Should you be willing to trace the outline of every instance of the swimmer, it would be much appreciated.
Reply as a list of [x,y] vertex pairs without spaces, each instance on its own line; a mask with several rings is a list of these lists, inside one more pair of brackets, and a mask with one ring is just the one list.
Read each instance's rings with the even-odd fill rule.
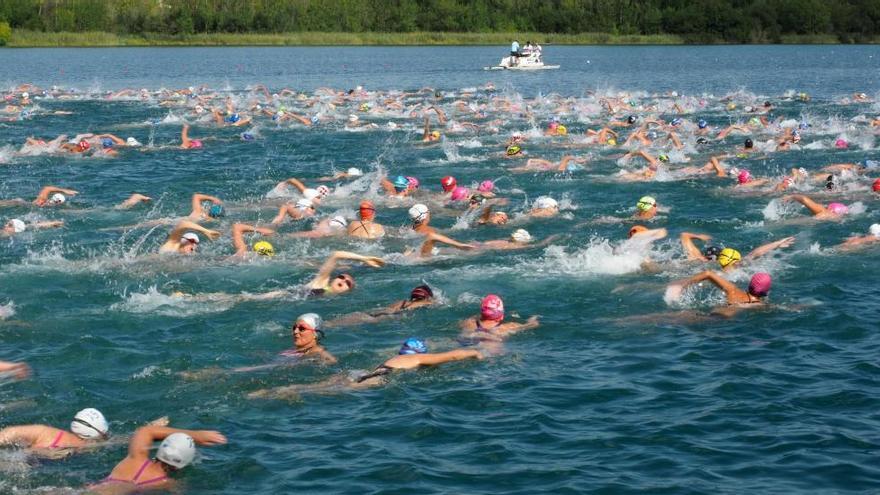
[[316,188],[309,188],[301,181],[295,178],[290,178],[280,182],[272,190],[276,192],[282,192],[286,190],[287,185],[292,185],[298,189],[305,199],[312,201],[316,206],[320,204],[321,200],[330,193],[330,189],[326,186],[319,186]]
[[206,235],[209,239],[214,240],[220,237],[220,232],[207,229],[191,221],[181,219],[169,234],[164,244],[160,248],[158,253],[194,254],[200,242],[198,235],[190,231],[195,231]]
[[553,235],[540,242],[534,243],[532,241],[533,239],[529,232],[524,229],[518,229],[511,234],[510,239],[493,240],[485,241],[477,243],[477,248],[484,251],[489,250],[518,250],[543,247],[547,246],[557,239],[561,237],[560,235]]
[[809,209],[814,218],[818,220],[837,220],[846,215],[849,211],[848,206],[834,202],[825,207],[817,203],[805,195],[796,194],[794,195],[786,195],[781,198],[783,202],[797,201]]
[[41,207],[46,207],[59,206],[63,204],[68,200],[66,196],[74,196],[79,193],[77,190],[61,188],[53,186],[44,186],[41,190],[33,202],[34,205]]
[[359,206],[359,220],[352,221],[347,227],[347,231],[350,236],[365,239],[376,239],[385,236],[385,230],[383,226],[375,221],[375,206],[373,202],[368,200],[363,200]]
[[[475,244],[468,244],[460,242],[434,231],[432,231],[426,234],[426,238],[418,251],[418,257],[425,258],[431,258],[436,252],[436,243],[442,243],[456,248],[462,250],[473,250],[479,247]],[[409,256],[415,254],[411,251],[404,252],[404,255]]]
[[295,221],[305,219],[314,216],[316,209],[313,201],[302,197],[301,199],[297,200],[295,205],[285,204],[280,207],[278,213],[271,222],[272,225],[279,225],[288,217]]
[[393,182],[383,177],[381,180],[381,185],[386,194],[393,197],[404,197],[412,195],[419,189],[419,181],[415,177],[405,176],[396,176]]
[[532,209],[526,214],[533,218],[547,218],[555,216],[559,213],[559,209],[558,202],[554,199],[548,196],[539,196],[532,205]]
[[[244,239],[244,233],[258,233],[266,236],[270,236],[276,234],[273,229],[257,227],[241,223],[235,223],[232,228],[232,239],[235,252],[233,256],[240,257],[245,257],[249,252],[248,246]],[[253,246],[253,251],[259,255],[264,256],[274,256],[275,252],[273,247],[268,241],[258,241]]]
[[875,223],[870,226],[868,235],[860,236],[861,235],[852,236],[844,240],[841,244],[837,246],[837,249],[844,250],[853,250],[866,247],[880,242],[880,224]]
[[441,137],[441,133],[438,131],[431,131],[430,126],[430,120],[427,114],[424,118],[424,126],[423,133],[422,142],[434,142],[439,141]]
[[504,225],[508,223],[509,217],[507,213],[493,211],[494,205],[491,204],[483,209],[477,222],[480,225]]
[[184,124],[182,128],[181,135],[181,142],[180,149],[199,149],[203,147],[203,143],[202,140],[196,139],[190,139],[189,134],[189,124]]
[[356,179],[364,176],[364,172],[360,169],[355,167],[351,167],[344,172],[339,172],[331,176],[321,177],[315,180],[319,182],[328,182],[337,180],[348,179]]
[[695,238],[706,243],[713,238],[709,235],[684,232],[680,236],[681,243],[688,260],[709,261],[718,261],[724,271],[728,271],[738,267],[738,262],[745,259],[754,260],[775,250],[790,247],[797,237],[791,236],[756,247],[743,258],[737,250],[730,248],[723,248],[715,246],[707,246],[701,251],[694,243]]
[[[207,221],[222,216],[224,213],[222,200],[214,196],[198,193],[194,193],[191,199],[191,211],[187,218],[194,221]],[[211,203],[211,207],[205,207],[207,202]]]
[[129,198],[114,207],[116,209],[129,209],[138,205],[152,201],[152,198],[138,193],[133,193]]
[[[707,280],[725,292],[727,303],[731,310],[742,308],[759,307],[764,305],[772,285],[772,280],[769,274],[760,272],[753,275],[747,291],[742,290],[722,276],[712,271],[704,271],[690,278],[675,282],[668,286],[667,293],[677,299],[685,288]],[[728,315],[733,314],[729,310]]]
[[[147,490],[164,490],[177,491],[175,484],[170,475],[182,469],[191,463],[196,455],[196,444],[203,446],[224,445],[227,441],[226,437],[217,431],[199,430],[184,430],[165,426],[150,425],[138,428],[130,440],[127,456],[114,467],[109,476],[97,483],[87,487],[89,493],[104,495],[117,495],[140,492]],[[162,440],[154,459],[149,458],[153,443]]]
[[323,264],[314,278],[307,286],[310,290],[311,296],[332,295],[342,294],[355,288],[355,282],[353,277],[347,273],[342,273],[331,278],[333,272],[339,260],[347,260],[360,261],[372,267],[379,268],[385,265],[384,260],[378,257],[366,256],[344,251],[334,251]]
[[658,205],[656,199],[651,196],[642,196],[637,203],[637,210],[633,217],[634,219],[646,220],[654,218],[656,216],[658,209]]
[[10,377],[19,380],[27,379],[31,373],[30,367],[26,363],[20,362],[12,362],[0,361],[0,375]]
[[436,304],[433,291],[428,285],[421,285],[416,287],[411,291],[409,299],[405,300],[400,300],[385,307],[371,312],[356,312],[338,317],[325,323],[325,327],[334,327],[367,323],[375,323],[384,319],[395,316],[404,312],[431,306]]
[[[563,157],[558,165],[547,160],[534,158],[528,159],[525,165],[508,169],[512,172],[521,172],[540,171],[547,172],[551,171],[562,172],[582,170],[584,168],[580,165],[587,162],[587,158],[577,158],[571,155],[567,155]],[[569,165],[573,160],[576,165]]]
[[431,214],[429,208],[425,205],[420,203],[413,206],[408,210],[408,214],[412,222],[412,229],[416,232],[423,235],[428,235],[437,231],[429,225],[431,218]]
[[348,223],[344,217],[339,214],[330,218],[321,219],[312,230],[288,234],[292,237],[305,238],[317,238],[341,235],[347,233]]
[[[70,425],[70,431],[40,424],[7,427],[0,430],[0,445],[16,445],[30,450],[41,451],[51,451],[61,449],[78,449],[90,446],[109,438],[109,424],[101,412],[91,407],[77,412]],[[50,452],[45,453],[50,456]]]
[[734,187],[743,188],[748,188],[764,186],[770,182],[770,180],[765,178],[759,179],[754,178],[750,172],[745,169],[741,169],[737,175],[737,183]]
[[287,399],[296,397],[302,392],[323,393],[353,389],[366,388],[385,384],[389,375],[399,370],[410,370],[417,369],[423,366],[430,366],[469,359],[483,359],[482,353],[476,350],[468,349],[459,349],[437,353],[428,353],[428,348],[424,341],[414,338],[409,338],[403,343],[397,355],[387,360],[370,372],[353,376],[347,375],[338,375],[327,380],[314,384],[294,385],[272,389],[259,390],[248,394],[248,398],[254,399],[259,398]]
[[17,234],[24,232],[27,230],[33,230],[64,227],[64,221],[52,221],[34,222],[28,225],[22,220],[15,218],[9,220],[5,223],[0,235],[8,237]]
[[499,342],[518,332],[533,329],[540,326],[537,315],[533,315],[523,323],[503,322],[505,316],[503,300],[498,296],[490,293],[481,300],[480,315],[463,320],[459,325],[462,331],[462,338],[480,341]]

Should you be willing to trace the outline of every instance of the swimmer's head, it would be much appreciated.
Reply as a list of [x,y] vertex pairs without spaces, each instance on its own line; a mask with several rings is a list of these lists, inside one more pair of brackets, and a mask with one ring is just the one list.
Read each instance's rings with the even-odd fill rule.
[[708,260],[712,261],[713,260],[717,260],[719,256],[723,250],[721,247],[713,246],[706,246],[702,252],[703,256]]
[[408,338],[402,345],[398,353],[399,355],[403,355],[422,354],[427,353],[427,347],[424,341],[420,339],[416,338]]
[[524,229],[518,229],[512,233],[511,236],[512,241],[519,243],[527,243],[531,241],[532,237],[529,232]]
[[338,275],[330,281],[330,288],[333,293],[342,293],[347,292],[354,289],[356,284],[354,278],[349,273],[343,273]]
[[156,455],[156,459],[165,464],[175,469],[182,469],[188,465],[194,460],[196,453],[195,443],[192,437],[187,434],[180,432],[175,432],[165,438],[160,445]]
[[143,145],[138,141],[138,140],[133,137],[128,137],[126,140],[126,145],[132,147],[138,147]]
[[191,253],[195,251],[200,242],[198,235],[192,232],[187,232],[181,236],[179,244],[178,251],[184,253]]
[[292,326],[292,332],[294,339],[294,344],[298,347],[308,346],[323,337],[323,333],[322,329],[323,321],[321,317],[315,313],[307,313],[299,316]]
[[558,202],[554,199],[548,196],[539,196],[535,201],[533,205],[533,209],[558,209]]
[[198,149],[202,148],[203,144],[201,140],[197,139],[194,139],[190,141],[189,145],[189,149]]
[[522,153],[522,149],[520,146],[516,145],[511,145],[506,148],[506,154],[509,156],[514,156],[519,154]]
[[726,109],[729,111],[735,110],[736,108],[736,104],[732,102],[731,102],[727,104]]
[[214,204],[209,208],[208,213],[209,217],[213,218],[217,218],[221,217],[225,215],[225,210],[222,205],[218,204]]
[[841,203],[834,202],[827,205],[827,210],[833,214],[839,216],[846,215],[849,211],[847,206]]
[[256,242],[253,246],[253,251],[262,256],[275,256],[275,251],[273,245],[269,242],[264,240]]
[[328,223],[329,227],[333,230],[343,230],[348,226],[346,219],[340,215],[336,215],[331,218]]
[[606,141],[606,144],[610,146],[616,146],[617,144],[617,143],[616,139],[612,138]]
[[749,294],[761,298],[767,296],[772,286],[772,279],[770,275],[763,272],[759,272],[752,276],[748,289]]
[[84,139],[78,143],[77,148],[82,152],[86,151],[91,148],[89,142]]
[[359,121],[359,117],[357,115],[351,114],[350,116],[349,114],[348,121],[351,123],[355,123]]
[[488,294],[481,302],[481,317],[483,320],[500,321],[504,319],[504,305],[502,300],[499,296],[492,294]]
[[682,119],[677,117],[671,120],[670,125],[674,126],[678,126],[682,123]]
[[250,132],[246,131],[241,134],[241,139],[245,141],[251,141],[255,140],[255,135]]
[[634,115],[629,115],[626,120],[628,124],[630,124],[631,125],[636,123],[637,119],[638,118]]
[[448,192],[452,191],[456,188],[457,184],[455,177],[451,176],[446,176],[441,179],[441,187],[444,192]]
[[49,205],[60,205],[66,202],[66,198],[63,194],[59,193],[54,193],[49,197],[48,202]]
[[103,414],[95,408],[86,408],[77,413],[70,425],[70,430],[81,439],[90,440],[106,439],[108,437],[109,425]]
[[743,145],[745,149],[749,149],[753,148],[754,144],[752,139],[751,138],[747,138],[744,142],[744,145]]
[[836,185],[836,183],[835,178],[833,174],[831,174],[826,177],[825,183],[825,187],[827,190],[831,190],[835,189]]
[[662,162],[668,162],[669,160],[669,159],[668,155],[664,153],[660,153],[658,157],[658,160]]
[[739,173],[737,177],[737,180],[739,184],[745,184],[751,181],[752,177],[751,173],[748,170],[744,169],[739,172]]
[[723,269],[734,264],[741,260],[741,256],[740,252],[734,249],[730,248],[724,248],[717,256],[717,260],[719,264]]
[[845,149],[848,147],[848,143],[845,139],[839,138],[835,141],[835,147],[838,149]]
[[24,232],[26,229],[26,223],[19,219],[10,219],[5,225],[3,231],[9,234],[15,234]]
[[109,138],[102,138],[101,143],[102,141],[102,146],[105,148],[112,148],[114,144],[113,140]]
[[477,191],[485,193],[493,191],[495,186],[493,181],[489,180],[485,180],[480,183],[480,184]]
[[875,237],[876,237],[880,238],[880,224],[874,223],[876,224],[872,224],[869,228],[869,233]]
[[319,197],[323,198],[329,195],[330,194],[330,190],[328,186],[324,185],[321,185],[316,188],[317,194],[318,192]]
[[313,201],[321,199],[321,195],[317,189],[309,188],[305,188],[302,192],[304,198]]
[[407,190],[409,182],[405,176],[400,175],[400,176],[395,177],[393,184],[394,187],[397,192],[402,192]]
[[704,137],[699,137],[696,139],[696,143],[699,145],[705,145],[709,143],[708,139],[707,139]]
[[698,122],[698,128],[703,129],[705,129],[708,125],[707,121],[703,119],[699,119]]
[[880,192],[880,178],[876,179],[875,179],[872,185],[872,190],[875,192]]
[[634,225],[628,232],[628,238],[632,238],[635,235],[648,230],[648,228],[644,226],[640,225]]
[[421,285],[412,289],[410,296],[410,301],[421,301],[433,299],[434,295],[432,289],[427,285]]
[[461,186],[456,186],[453,190],[451,194],[451,201],[459,201],[463,200],[467,198],[469,194],[469,189]]
[[423,204],[416,204],[407,211],[413,223],[417,225],[422,223],[428,220],[430,216],[430,212],[427,206]]
[[315,125],[319,123],[320,122],[320,118],[316,115],[314,115],[310,117],[310,120],[311,124]]
[[360,203],[359,208],[359,213],[361,220],[372,220],[375,216],[375,206],[371,201],[365,200]]
[[650,196],[642,196],[638,201],[636,206],[639,211],[643,212],[647,212],[656,207],[657,203],[655,198]]
[[559,135],[567,135],[567,129],[563,124],[559,124],[556,129],[556,134]]
[[430,133],[431,140],[439,140],[441,136],[441,134],[439,131],[435,130]]
[[420,186],[420,182],[417,178],[410,176],[406,176],[407,184],[407,189],[410,190],[417,190]]
[[352,176],[359,177],[364,175],[363,171],[361,169],[354,167],[352,167],[348,169],[346,173],[350,176]]
[[508,223],[509,219],[507,213],[503,212],[493,212],[490,216],[488,220],[488,224],[498,225],[502,225]]

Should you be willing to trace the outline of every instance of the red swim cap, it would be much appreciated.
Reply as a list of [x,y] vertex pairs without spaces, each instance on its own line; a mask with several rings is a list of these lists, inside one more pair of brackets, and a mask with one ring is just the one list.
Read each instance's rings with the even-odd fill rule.
[[456,179],[452,176],[447,176],[441,179],[441,186],[444,192],[450,192],[456,187],[457,183]]
[[362,220],[372,220],[375,215],[375,208],[373,203],[369,200],[365,200],[360,203],[359,209],[359,213]]
[[873,182],[873,184],[872,188],[874,192],[880,192],[880,177]]
[[503,302],[499,296],[493,294],[489,294],[482,300],[481,307],[481,317],[486,320],[497,321],[503,320],[504,316],[504,307]]

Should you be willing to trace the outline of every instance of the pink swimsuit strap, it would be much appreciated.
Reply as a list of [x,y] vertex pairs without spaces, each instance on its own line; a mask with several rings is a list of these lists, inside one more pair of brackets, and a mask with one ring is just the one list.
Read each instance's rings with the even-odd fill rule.
[[58,448],[58,444],[63,436],[64,435],[64,431],[59,431],[57,435],[51,444],[50,444],[49,448],[53,449]]
[[135,475],[131,480],[120,479],[109,476],[103,479],[99,484],[115,482],[122,483],[129,483],[134,485],[137,487],[143,486],[168,480],[169,478],[166,474],[158,477],[143,481],[138,481],[140,477],[152,461],[148,459],[141,466]]

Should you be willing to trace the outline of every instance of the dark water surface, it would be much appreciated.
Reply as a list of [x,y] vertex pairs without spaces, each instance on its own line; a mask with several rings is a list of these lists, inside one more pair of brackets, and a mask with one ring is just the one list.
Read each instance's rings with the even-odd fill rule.
[[[877,159],[876,138],[863,119],[880,114],[877,103],[849,104],[843,99],[860,90],[875,98],[880,90],[880,54],[875,47],[545,47],[545,59],[563,68],[529,75],[481,71],[502,56],[505,48],[183,48],[0,50],[3,89],[25,82],[79,89],[77,98],[36,100],[42,111],[24,121],[0,122],[0,199],[31,197],[46,183],[81,191],[64,209],[0,208],[0,218],[63,219],[67,227],[0,240],[0,360],[25,360],[36,370],[33,381],[0,384],[0,426],[29,423],[65,426],[79,408],[98,407],[121,436],[154,417],[170,415],[174,426],[222,430],[230,438],[227,446],[201,450],[202,460],[179,475],[190,494],[287,493],[875,493],[880,490],[880,384],[878,321],[880,314],[880,249],[840,255],[830,247],[877,222],[877,196],[858,178],[833,197],[809,186],[804,193],[849,204],[854,213],[840,223],[805,221],[803,209],[780,205],[774,196],[732,192],[732,182],[714,178],[630,183],[614,181],[620,149],[568,148],[531,130],[529,154],[556,160],[568,152],[592,157],[587,170],[568,174],[511,174],[501,152],[510,132],[544,127],[563,97],[577,97],[581,110],[562,114],[574,140],[603,119],[591,94],[625,91],[638,108],[670,100],[651,93],[706,95],[707,105],[684,116],[720,127],[743,119],[718,100],[732,91],[740,107],[772,99],[776,116],[811,122],[799,149],[730,162],[762,176],[778,178],[790,168]],[[395,91],[440,88],[447,111],[465,88],[479,88],[491,81],[508,99],[531,98],[535,120],[493,110],[500,133],[448,134],[442,145],[420,146],[420,121],[406,114],[360,117],[381,127],[365,132],[348,132],[343,122],[358,106],[320,107],[327,120],[312,128],[260,120],[256,142],[241,141],[240,129],[220,128],[154,100],[109,101],[101,96],[106,89],[209,86],[244,100],[243,90],[258,84],[310,92],[319,87]],[[563,215],[542,222],[519,217],[507,227],[466,228],[451,214],[438,214],[432,223],[461,240],[500,239],[522,226],[537,238],[567,234],[547,249],[440,258],[417,264],[398,254],[419,240],[398,232],[413,201],[389,202],[375,192],[375,169],[418,177],[426,189],[437,191],[439,178],[453,173],[463,185],[496,178],[513,218],[540,194],[560,199]],[[391,356],[409,335],[426,338],[433,351],[457,348],[458,321],[477,313],[480,298],[489,292],[504,296],[508,314],[542,315],[542,328],[510,337],[503,355],[393,376],[384,388],[279,401],[248,400],[247,393],[270,386],[315,382],[341,372],[370,369]],[[287,176],[312,180],[355,165],[369,172],[365,179],[335,189],[319,213],[353,215],[361,197],[379,201],[378,219],[393,235],[376,244],[337,239],[305,240],[275,236],[275,258],[232,262],[228,231],[233,221],[268,222],[277,206],[264,195]],[[672,307],[664,302],[665,285],[705,267],[683,262],[677,236],[684,230],[704,233],[743,252],[782,236],[797,235],[795,246],[749,264],[731,277],[742,287],[756,270],[773,273],[772,307],[727,319],[705,316],[719,296],[703,288]],[[265,364],[290,345],[289,324],[299,313],[316,312],[329,318],[398,301],[423,280],[435,287],[444,304],[383,323],[329,329],[324,345],[340,359],[337,366],[299,366],[187,382],[177,372]],[[77,487],[103,477],[126,452],[122,444],[59,462],[26,461],[20,452],[0,450],[0,493],[41,493],[49,487]],[[218,195],[227,202],[228,216],[213,226],[225,234],[189,259],[156,257],[169,227],[125,227],[187,212],[193,191]],[[358,289],[341,298],[238,301],[235,295],[293,288],[306,281],[334,248],[384,256],[390,263],[381,271],[354,265]],[[91,131],[135,137],[152,146],[108,159],[15,154],[25,138]],[[646,253],[616,253],[637,198],[651,193],[666,209],[652,225],[670,230],[648,255],[663,268],[659,273],[639,270]],[[207,145],[197,153],[174,147],[184,116]],[[742,135],[698,149],[686,148],[692,165],[734,148]],[[122,212],[111,208],[134,191],[155,197],[152,206]],[[810,104],[782,98],[793,90],[811,93]],[[830,143],[844,134],[853,146],[839,151]],[[174,292],[217,296],[195,300],[173,296]],[[639,113],[672,118],[659,109]],[[288,223],[282,234],[303,229]],[[472,100],[489,101],[481,89]]]

